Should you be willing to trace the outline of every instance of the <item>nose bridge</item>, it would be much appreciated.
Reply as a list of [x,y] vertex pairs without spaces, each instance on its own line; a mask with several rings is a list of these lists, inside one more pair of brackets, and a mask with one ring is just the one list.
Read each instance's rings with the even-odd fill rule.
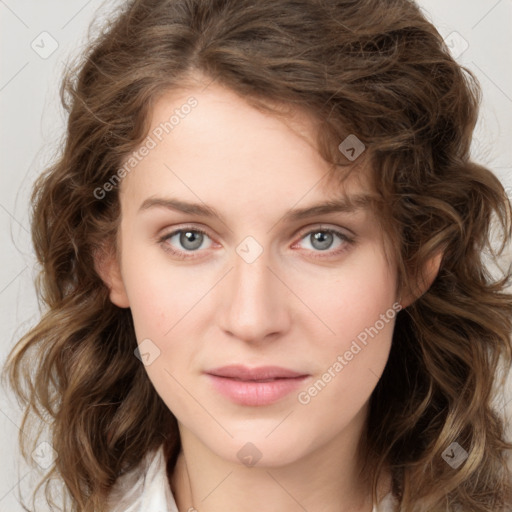
[[288,303],[285,287],[279,281],[269,268],[271,264],[269,252],[257,247],[253,241],[249,240],[239,245],[233,259],[233,269],[230,273],[225,288],[224,310],[220,314],[222,328],[233,335],[246,341],[263,339],[270,334],[277,333],[287,329],[289,324]]
[[246,302],[253,303],[255,306],[269,304],[273,294],[270,289],[272,285],[271,281],[273,276],[269,269],[269,262],[267,256],[262,254],[255,261],[249,262],[238,256],[235,260],[235,264],[233,272],[233,279],[234,295],[240,304]]

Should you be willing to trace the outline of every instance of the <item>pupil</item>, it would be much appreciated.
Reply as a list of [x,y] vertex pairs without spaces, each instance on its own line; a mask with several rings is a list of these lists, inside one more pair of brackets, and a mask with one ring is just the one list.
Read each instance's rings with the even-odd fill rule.
[[202,242],[202,234],[189,231],[182,233],[180,237],[180,242],[182,246],[190,250],[196,249],[201,246]]
[[313,235],[312,244],[315,248],[323,250],[329,248],[332,243],[332,239],[333,237],[332,233],[324,232],[318,232]]

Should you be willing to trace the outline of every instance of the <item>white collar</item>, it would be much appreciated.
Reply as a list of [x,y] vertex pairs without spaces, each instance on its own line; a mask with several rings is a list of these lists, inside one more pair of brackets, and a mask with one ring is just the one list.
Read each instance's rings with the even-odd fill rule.
[[[147,454],[143,462],[134,470],[119,477],[111,491],[107,506],[109,512],[179,512],[168,482],[166,470],[166,461],[162,444],[158,449]],[[374,505],[372,512],[394,512],[397,508],[397,501],[390,492],[378,505]]]
[[166,463],[162,444],[157,450],[148,453],[142,463],[132,471],[118,478],[109,496],[107,507],[109,512],[179,512],[170,488],[166,471]]

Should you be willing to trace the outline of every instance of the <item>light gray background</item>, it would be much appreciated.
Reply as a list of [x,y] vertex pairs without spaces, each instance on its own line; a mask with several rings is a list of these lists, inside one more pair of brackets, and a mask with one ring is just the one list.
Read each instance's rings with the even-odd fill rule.
[[[30,188],[33,181],[55,154],[62,136],[65,118],[58,99],[59,80],[63,65],[69,56],[78,54],[85,43],[89,24],[98,8],[102,20],[112,12],[120,1],[78,0],[0,0],[0,29],[1,47],[0,78],[1,144],[0,229],[1,242],[0,287],[0,316],[2,328],[0,365],[4,362],[7,353],[21,335],[37,322],[39,311],[35,298],[33,279],[35,275],[33,254],[30,242],[28,217]],[[484,100],[473,148],[475,158],[489,166],[498,175],[510,192],[512,185],[512,0],[421,0],[419,3],[458,55],[458,61],[475,72],[483,88]],[[38,477],[19,460],[17,442],[21,414],[11,395],[2,388],[0,398],[0,512],[16,512],[22,510],[16,499],[19,481],[23,490]],[[508,417],[512,417],[512,396],[509,384],[505,394],[496,398],[506,407]],[[57,49],[47,57],[52,44],[58,44]]]

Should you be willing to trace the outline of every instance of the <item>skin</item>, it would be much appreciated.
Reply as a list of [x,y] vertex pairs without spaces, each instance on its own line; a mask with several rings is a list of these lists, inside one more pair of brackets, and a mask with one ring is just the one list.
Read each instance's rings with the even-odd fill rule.
[[[178,420],[183,449],[170,482],[180,511],[195,509],[206,512],[230,510],[245,511],[372,511],[369,486],[358,475],[359,463],[356,450],[368,411],[368,401],[383,371],[389,355],[394,324],[393,319],[307,404],[299,403],[296,391],[267,406],[245,406],[234,403],[214,390],[203,371],[232,363],[250,366],[277,365],[310,375],[299,391],[315,383],[351,345],[356,336],[377,321],[400,298],[395,295],[396,271],[385,257],[382,233],[371,209],[323,214],[292,222],[283,221],[284,212],[340,197],[340,193],[368,193],[364,172],[354,173],[342,188],[325,179],[329,166],[315,150],[313,123],[299,112],[286,122],[257,110],[229,90],[214,83],[166,93],[152,108],[151,128],[168,119],[192,94],[199,105],[153,148],[120,183],[121,221],[118,239],[121,258],[98,262],[97,267],[111,291],[111,300],[120,307],[131,307],[138,342],[148,339],[161,353],[145,368],[156,390]],[[223,220],[183,213],[159,206],[138,211],[146,198],[169,197],[211,206],[221,213]],[[179,228],[202,228],[208,232],[200,248],[189,252],[180,243],[179,234],[162,242],[161,238]],[[353,242],[334,236],[331,247],[323,251],[312,244],[311,235],[328,227],[353,238]],[[249,234],[264,250],[252,263],[247,263],[235,250]],[[250,441],[262,455],[256,466],[246,467],[236,455]],[[389,474],[383,478],[382,495],[389,491]],[[170,253],[169,247],[190,256],[186,260]]]

